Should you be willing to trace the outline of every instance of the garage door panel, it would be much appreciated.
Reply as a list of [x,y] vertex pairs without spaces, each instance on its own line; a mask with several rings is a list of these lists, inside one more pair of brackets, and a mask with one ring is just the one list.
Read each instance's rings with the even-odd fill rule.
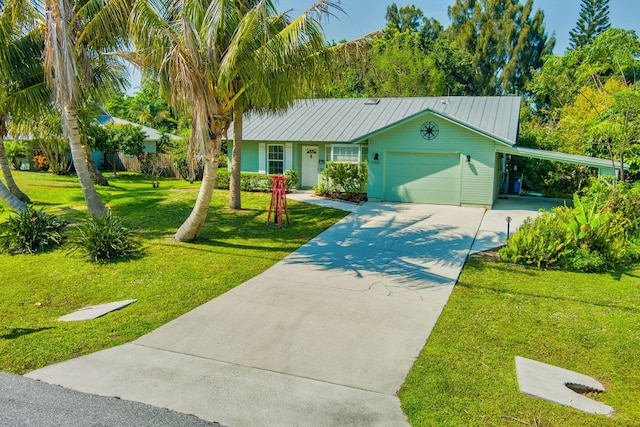
[[458,205],[460,198],[460,158],[458,154],[432,154],[410,153],[388,153],[386,159],[385,191],[384,198],[388,201],[426,203]]

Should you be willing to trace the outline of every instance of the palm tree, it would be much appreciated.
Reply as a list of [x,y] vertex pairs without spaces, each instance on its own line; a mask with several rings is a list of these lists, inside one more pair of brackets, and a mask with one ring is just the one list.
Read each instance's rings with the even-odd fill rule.
[[62,114],[63,131],[69,142],[73,161],[89,212],[96,217],[105,213],[105,207],[98,195],[92,182],[79,130],[78,115],[78,106],[84,99],[94,81],[94,75],[91,66],[92,59],[99,58],[102,53],[123,48],[126,44],[126,28],[131,6],[131,0],[45,0],[45,19],[46,25],[44,51],[46,77],[54,95],[55,102]]
[[29,109],[34,111],[46,102],[47,93],[43,83],[43,71],[40,56],[42,50],[40,45],[42,40],[38,32],[29,24],[33,18],[31,11],[26,5],[20,2],[11,3],[0,7],[0,56],[2,64],[0,66],[0,167],[6,186],[11,193],[22,202],[30,202],[29,197],[20,190],[12,175],[4,144],[4,139],[7,135],[7,122],[11,111],[14,120],[19,119],[19,113]]
[[17,212],[21,212],[26,210],[27,206],[9,191],[9,190],[0,180],[0,198],[13,210]]
[[[243,114],[248,111],[274,112],[288,109],[295,99],[316,94],[322,85],[322,79],[331,68],[330,56],[339,50],[329,48],[322,31],[321,19],[330,14],[332,9],[343,11],[337,2],[319,2],[294,21],[290,21],[287,15],[272,13],[272,33],[266,39],[254,39],[254,45],[245,49],[245,55],[237,59],[235,66],[237,75],[234,81],[234,90],[241,94],[234,104],[233,113],[234,133],[231,163],[229,205],[230,209],[241,209],[240,183],[241,179],[240,174],[242,143],[242,132]],[[256,70],[257,74],[252,78],[240,78],[239,74],[246,70]],[[263,52],[271,52],[275,49],[281,49],[276,60]],[[287,41],[292,35],[296,36],[294,44]],[[246,91],[244,85],[249,81],[250,87]],[[262,63],[253,64],[257,60]],[[256,88],[258,82],[260,89]]]
[[[300,93],[300,87],[295,83],[304,74],[303,64],[310,75],[316,75],[317,61],[309,61],[311,46],[325,45],[319,20],[332,8],[338,8],[337,2],[326,0],[319,1],[296,20],[290,21],[285,13],[277,13],[272,0],[177,0],[162,2],[139,0],[135,4],[130,22],[132,38],[138,50],[136,55],[128,57],[159,77],[162,92],[178,110],[191,112],[193,120],[189,143],[189,151],[192,164],[199,159],[204,162],[204,176],[194,209],[175,235],[177,241],[192,241],[197,239],[205,222],[215,183],[220,146],[232,120],[231,115],[236,105],[236,114],[240,113],[242,104],[237,103],[247,91],[252,92],[244,101],[248,107],[265,108],[270,103],[283,107],[290,105],[295,98],[290,93]],[[290,70],[293,84],[285,84],[282,78],[276,79],[285,69]],[[287,64],[300,62],[301,67],[293,68]]]

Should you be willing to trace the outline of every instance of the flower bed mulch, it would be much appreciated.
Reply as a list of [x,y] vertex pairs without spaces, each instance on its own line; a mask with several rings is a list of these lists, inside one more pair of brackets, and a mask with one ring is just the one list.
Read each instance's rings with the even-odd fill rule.
[[366,193],[347,193],[335,192],[333,193],[323,193],[317,194],[318,196],[336,200],[342,201],[359,204],[368,201]]

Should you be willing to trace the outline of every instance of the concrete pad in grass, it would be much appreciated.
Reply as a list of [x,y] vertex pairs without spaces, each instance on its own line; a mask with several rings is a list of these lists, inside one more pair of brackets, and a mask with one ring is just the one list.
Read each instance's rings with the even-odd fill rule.
[[105,315],[109,313],[123,308],[137,301],[138,300],[126,300],[115,302],[92,306],[86,307],[58,318],[58,321],[62,321],[66,322],[75,321],[91,320]]
[[604,386],[591,377],[565,369],[533,360],[520,357],[516,357],[516,367],[518,382],[522,393],[578,409],[584,412],[609,416],[613,415],[613,408],[605,404],[589,398],[575,391],[580,390],[587,392],[601,393],[605,391]]

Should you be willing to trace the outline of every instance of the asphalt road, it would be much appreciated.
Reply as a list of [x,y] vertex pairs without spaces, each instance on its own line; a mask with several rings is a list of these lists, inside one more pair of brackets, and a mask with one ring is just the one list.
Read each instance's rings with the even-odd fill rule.
[[23,427],[55,426],[74,427],[95,427],[128,426],[145,427],[176,426],[185,427],[218,426],[220,424],[208,422],[196,417],[140,403],[79,392],[19,376],[0,372],[0,426]]

